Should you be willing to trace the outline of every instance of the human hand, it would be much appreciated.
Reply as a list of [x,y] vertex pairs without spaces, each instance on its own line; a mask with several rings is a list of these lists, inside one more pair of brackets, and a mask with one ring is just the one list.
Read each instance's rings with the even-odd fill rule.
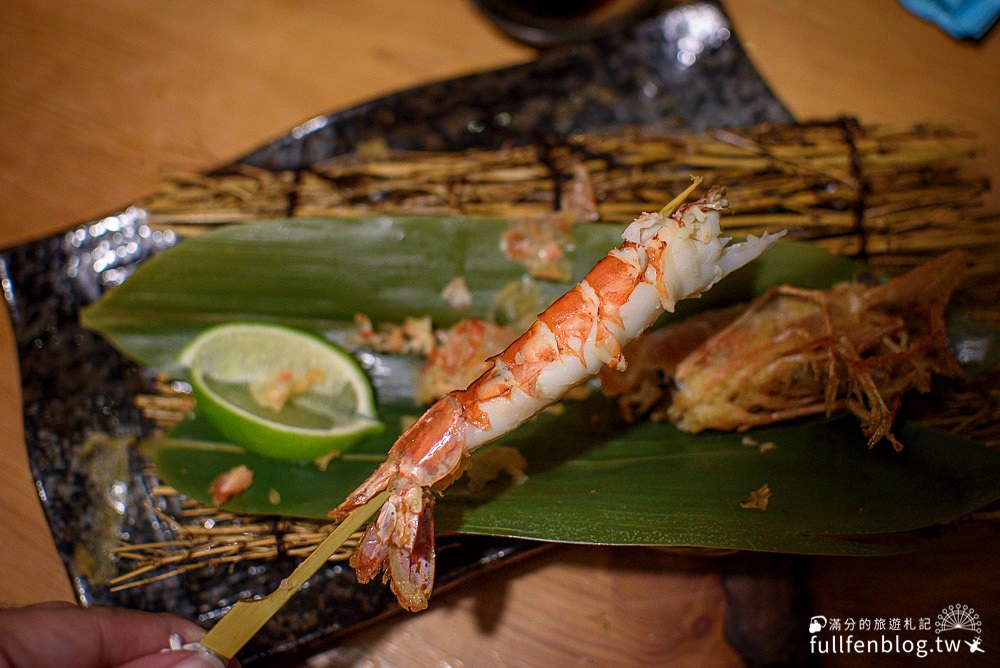
[[75,668],[219,668],[223,664],[199,652],[181,650],[164,652],[172,635],[176,634],[185,643],[197,642],[206,632],[192,622],[173,615],[107,608],[83,608],[67,603],[54,602],[0,610],[0,668],[67,668],[71,666]]

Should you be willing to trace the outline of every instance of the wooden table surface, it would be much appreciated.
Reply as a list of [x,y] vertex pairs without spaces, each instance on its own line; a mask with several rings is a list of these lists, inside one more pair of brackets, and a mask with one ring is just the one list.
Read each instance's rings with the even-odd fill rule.
[[[280,1],[110,0],[70,3],[53,0],[8,0],[0,11],[0,67],[4,80],[0,120],[0,248],[37,238],[114,211],[160,186],[164,171],[207,168],[227,162],[313,116],[416,84],[529,60],[535,52],[502,36],[465,0]],[[687,559],[658,551],[562,547],[435,598],[430,612],[396,619],[350,636],[329,665],[357,662],[388,665],[480,663],[547,666],[577,652],[598,665],[670,662],[694,665],[739,665],[738,655],[722,640],[726,606],[719,569],[711,559]],[[959,43],[890,2],[862,0],[727,0],[724,4],[748,53],[778,96],[800,120],[849,113],[866,122],[934,120],[958,123],[979,133],[986,151],[981,166],[1000,184],[1000,38],[995,31],[980,43]],[[52,544],[25,461],[16,355],[6,311],[0,308],[0,523],[0,605],[74,598]],[[991,534],[955,546],[911,571],[883,561],[860,574],[850,560],[816,560],[814,596],[830,606],[848,593],[894,607],[905,593],[934,579],[934,558],[968,566],[964,580],[951,573],[954,595],[996,587],[996,577],[975,574]]]

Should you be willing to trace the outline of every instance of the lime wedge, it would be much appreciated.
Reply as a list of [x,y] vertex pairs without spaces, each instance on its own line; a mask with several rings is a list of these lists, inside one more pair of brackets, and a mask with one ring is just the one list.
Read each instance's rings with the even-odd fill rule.
[[280,325],[256,323],[233,323],[216,326],[203,331],[180,352],[179,361],[188,371],[198,410],[225,436],[235,443],[260,454],[285,460],[310,460],[333,451],[346,451],[365,436],[383,430],[383,424],[378,420],[372,388],[363,370],[349,353],[315,335]]

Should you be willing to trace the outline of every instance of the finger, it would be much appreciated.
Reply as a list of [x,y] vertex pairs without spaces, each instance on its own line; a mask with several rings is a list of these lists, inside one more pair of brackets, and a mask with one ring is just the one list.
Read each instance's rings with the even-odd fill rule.
[[178,650],[179,651],[162,652],[133,660],[118,668],[226,668],[225,664],[218,658],[201,652]]
[[186,642],[197,642],[205,632],[192,622],[173,615],[106,608],[87,609],[69,605],[42,604],[17,609],[0,611],[0,655],[8,659],[14,668],[44,665],[63,665],[84,668],[103,668],[107,666],[120,666],[136,658],[156,653],[168,647],[170,636],[176,634]]
[[198,652],[181,650],[155,654],[136,659],[117,668],[226,668],[221,660]]

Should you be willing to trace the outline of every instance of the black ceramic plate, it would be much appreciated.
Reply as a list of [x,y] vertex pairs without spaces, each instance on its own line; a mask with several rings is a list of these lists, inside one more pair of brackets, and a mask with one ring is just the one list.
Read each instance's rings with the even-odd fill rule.
[[[115,594],[93,576],[78,547],[80,541],[109,531],[133,543],[161,539],[169,532],[150,510],[151,494],[142,456],[131,450],[122,475],[109,477],[84,444],[93,433],[132,439],[143,438],[151,429],[132,403],[136,394],[150,391],[152,373],[125,360],[102,339],[78,325],[78,310],[124,279],[144,260],[179,240],[171,235],[151,232],[140,209],[130,209],[41,240],[5,250],[0,257],[0,278],[14,327],[21,367],[25,437],[32,471],[57,546],[81,603],[177,612],[209,627],[238,597],[269,593],[295,564],[284,558],[262,566],[199,571]],[[717,3],[697,3],[663,10],[635,26],[597,42],[550,50],[529,64],[419,87],[337,113],[316,117],[240,161],[267,169],[294,170],[335,155],[349,153],[365,141],[379,139],[394,148],[450,150],[545,142],[577,132],[641,123],[661,128],[696,129],[792,120],[753,69]],[[278,662],[286,652],[308,650],[346,628],[393,611],[396,605],[384,586],[357,586],[349,569],[330,564],[256,637],[240,656],[245,665]],[[439,584],[444,586],[531,550],[531,543],[499,539],[461,538],[447,541],[440,548]]]

